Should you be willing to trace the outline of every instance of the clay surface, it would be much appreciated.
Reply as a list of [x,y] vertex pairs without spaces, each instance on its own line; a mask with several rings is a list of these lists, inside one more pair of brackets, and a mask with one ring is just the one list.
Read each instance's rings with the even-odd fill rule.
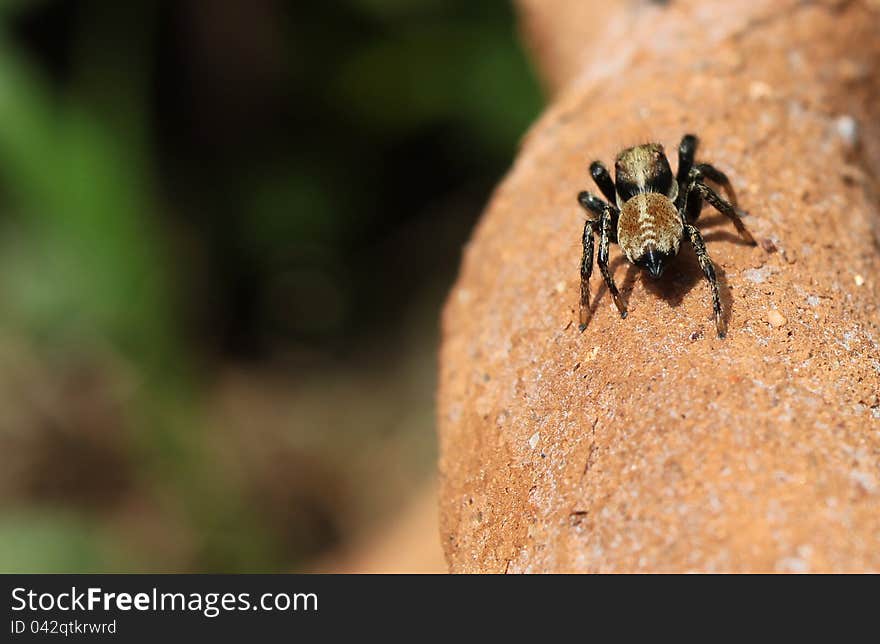
[[[742,3],[678,0],[666,6],[633,2],[614,4],[572,0],[522,0],[524,30],[557,98],[526,138],[520,156],[492,199],[465,253],[460,275],[444,311],[438,413],[441,459],[441,534],[447,560],[453,572],[636,571],[880,571],[880,245],[877,174],[880,162],[880,9],[875,1]],[[630,268],[613,245],[611,265],[630,315],[620,319],[596,269],[593,276],[594,316],[585,332],[578,333],[577,314],[583,213],[575,202],[579,189],[595,190],[586,168],[596,158],[610,165],[619,149],[649,140],[664,144],[674,168],[678,141],[686,131],[702,137],[698,157],[729,173],[751,230],[766,248],[743,246],[730,223],[707,206],[699,222],[720,277],[729,330],[727,340],[715,338],[709,291],[689,246],[658,282]]]

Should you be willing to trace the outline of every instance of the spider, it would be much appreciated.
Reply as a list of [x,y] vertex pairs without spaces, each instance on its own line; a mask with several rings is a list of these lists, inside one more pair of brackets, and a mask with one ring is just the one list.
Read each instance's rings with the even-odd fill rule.
[[[590,166],[590,174],[608,202],[586,191],[579,193],[578,201],[583,208],[600,217],[587,219],[583,233],[583,252],[581,264],[580,331],[585,329],[589,320],[590,279],[593,267],[594,235],[599,235],[598,266],[622,319],[628,315],[608,266],[610,243],[618,243],[629,262],[645,270],[654,278],[660,277],[669,261],[677,255],[682,240],[686,238],[693,247],[702,270],[711,290],[716,328],[719,339],[725,337],[726,331],[716,274],[701,234],[694,224],[699,216],[705,200],[733,222],[741,238],[753,246],[756,242],[741,220],[735,193],[727,176],[708,163],[694,163],[698,140],[696,136],[687,133],[680,142],[677,175],[673,175],[662,145],[650,143],[628,148],[618,154],[615,164],[615,182],[602,161],[594,161]],[[725,200],[703,182],[706,178],[722,187],[730,201]]]

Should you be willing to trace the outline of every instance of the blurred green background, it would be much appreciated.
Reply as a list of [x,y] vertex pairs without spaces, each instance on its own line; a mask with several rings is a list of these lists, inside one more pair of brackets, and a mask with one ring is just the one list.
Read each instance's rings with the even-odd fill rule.
[[461,248],[491,189],[511,162],[519,138],[540,109],[541,97],[517,39],[513,11],[504,0],[350,0],[330,3],[259,0],[102,1],[0,0],[0,572],[296,571],[389,520],[434,472],[433,397],[438,312],[457,268]]

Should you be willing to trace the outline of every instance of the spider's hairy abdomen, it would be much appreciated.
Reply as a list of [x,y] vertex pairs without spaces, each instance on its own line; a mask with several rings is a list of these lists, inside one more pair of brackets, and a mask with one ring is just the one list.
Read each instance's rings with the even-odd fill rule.
[[682,220],[673,202],[667,197],[659,193],[650,192],[636,195],[623,204],[619,218],[617,235],[618,243],[629,261],[635,263],[649,251],[655,251],[670,256],[677,254],[683,234]]

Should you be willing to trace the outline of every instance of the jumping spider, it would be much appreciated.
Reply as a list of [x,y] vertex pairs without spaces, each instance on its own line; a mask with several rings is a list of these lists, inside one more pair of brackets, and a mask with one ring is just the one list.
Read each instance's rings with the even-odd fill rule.
[[[644,144],[623,150],[616,158],[614,182],[603,162],[595,161],[590,165],[590,174],[608,202],[585,191],[578,194],[578,201],[584,209],[599,216],[598,220],[588,218],[583,231],[583,254],[581,264],[580,331],[585,330],[590,316],[589,301],[590,295],[589,282],[593,267],[594,235],[600,236],[597,264],[622,318],[626,317],[627,311],[608,267],[609,243],[617,243],[631,263],[645,270],[654,278],[659,278],[668,262],[677,255],[682,239],[687,238],[692,245],[711,290],[717,334],[722,339],[726,332],[716,274],[701,234],[694,225],[701,212],[704,199],[733,222],[741,238],[754,246],[756,242],[741,220],[734,191],[727,176],[710,164],[693,162],[699,139],[689,134],[684,136],[680,144],[677,176],[673,176],[662,145],[654,143]],[[703,182],[705,178],[723,187],[730,201],[726,201]]]

